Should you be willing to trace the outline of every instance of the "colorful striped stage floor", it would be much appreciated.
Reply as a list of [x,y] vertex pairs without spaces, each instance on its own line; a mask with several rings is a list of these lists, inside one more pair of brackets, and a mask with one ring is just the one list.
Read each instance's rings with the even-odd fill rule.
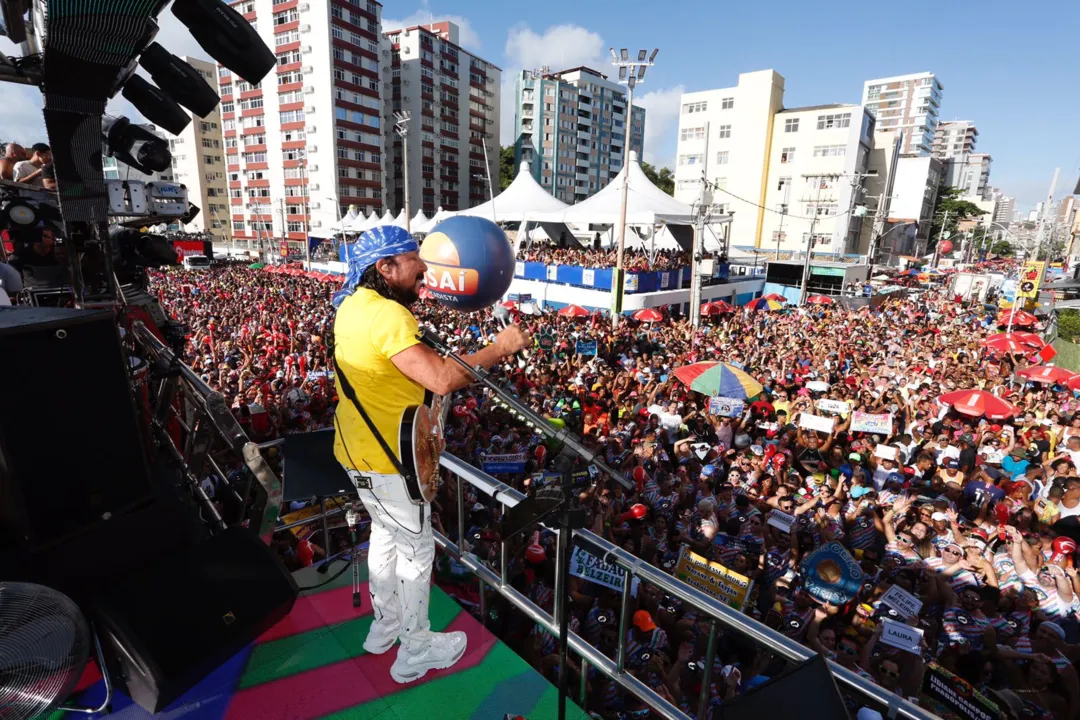
[[[364,606],[354,609],[351,603],[351,573],[347,571],[336,582],[299,598],[291,614],[189,691],[156,717],[208,720],[313,720],[320,718],[359,720],[501,720],[506,713],[519,714],[531,720],[546,720],[557,716],[557,690],[436,586],[432,589],[430,619],[433,630],[463,630],[470,638],[466,655],[452,669],[430,672],[419,682],[399,686],[388,675],[396,650],[377,657],[364,652],[361,646],[373,617],[365,583],[362,589]],[[90,667],[84,677],[78,702],[95,707],[104,696],[104,686],[96,667]],[[121,694],[115,694],[110,719],[137,720],[153,716]],[[299,585],[314,585],[327,578],[309,568],[296,574]],[[576,706],[569,707],[568,718],[586,720],[588,716]],[[77,718],[85,715],[56,713],[53,717]]]

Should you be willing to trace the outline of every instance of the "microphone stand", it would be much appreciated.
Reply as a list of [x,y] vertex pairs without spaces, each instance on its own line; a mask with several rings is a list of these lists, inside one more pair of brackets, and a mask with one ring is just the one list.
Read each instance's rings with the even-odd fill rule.
[[636,486],[622,474],[609,466],[601,457],[584,446],[577,435],[566,429],[556,429],[544,418],[521,402],[491,377],[490,373],[481,366],[472,366],[452,351],[443,339],[427,328],[423,328],[417,339],[440,354],[450,358],[472,375],[480,383],[497,395],[497,401],[506,407],[547,438],[559,442],[572,453],[619,483],[627,490],[634,491]]
[[[571,508],[572,490],[572,460],[565,454],[560,453],[552,460],[552,466],[560,476],[561,498],[555,506],[545,506],[542,511],[533,511],[532,519],[558,510],[558,533],[556,551],[555,605],[553,618],[559,629],[558,720],[565,720],[568,682],[569,596],[568,590],[573,530],[585,528],[586,516],[583,510]],[[489,372],[480,366],[473,367],[452,351],[443,339],[425,327],[417,339],[440,354],[451,358],[497,396],[497,401],[509,409],[547,438],[561,442],[566,449],[632,491],[636,486],[583,445],[577,436],[564,428],[557,431],[546,419],[522,403],[492,378]],[[530,499],[518,506],[541,505],[531,492]],[[510,533],[510,538],[529,523],[525,522],[521,527]],[[524,515],[518,515],[519,522]]]

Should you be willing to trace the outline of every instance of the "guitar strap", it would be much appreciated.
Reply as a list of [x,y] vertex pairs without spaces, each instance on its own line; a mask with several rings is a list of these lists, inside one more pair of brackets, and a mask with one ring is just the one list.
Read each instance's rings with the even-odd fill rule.
[[404,468],[395,454],[391,449],[380,432],[375,425],[360,402],[346,376],[342,371],[335,354],[332,359],[336,375],[346,396],[350,400],[361,416],[398,473],[408,482],[416,483],[417,479],[414,473],[408,471]]

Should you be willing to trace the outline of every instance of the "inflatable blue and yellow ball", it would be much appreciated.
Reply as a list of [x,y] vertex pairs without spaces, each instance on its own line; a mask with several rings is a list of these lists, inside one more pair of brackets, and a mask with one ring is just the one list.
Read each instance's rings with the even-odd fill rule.
[[425,238],[420,249],[420,256],[428,266],[425,284],[437,301],[448,308],[468,312],[490,307],[506,293],[512,281],[515,265],[513,249],[505,233],[492,221],[477,217],[454,217],[441,222]]

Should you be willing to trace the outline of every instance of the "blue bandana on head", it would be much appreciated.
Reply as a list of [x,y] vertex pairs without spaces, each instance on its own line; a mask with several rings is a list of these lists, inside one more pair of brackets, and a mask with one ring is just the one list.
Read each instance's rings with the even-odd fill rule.
[[332,304],[337,309],[345,299],[355,291],[365,270],[380,260],[409,252],[418,251],[418,244],[411,234],[403,228],[392,225],[383,225],[364,232],[357,241],[347,246],[347,277],[341,289],[333,296]]

